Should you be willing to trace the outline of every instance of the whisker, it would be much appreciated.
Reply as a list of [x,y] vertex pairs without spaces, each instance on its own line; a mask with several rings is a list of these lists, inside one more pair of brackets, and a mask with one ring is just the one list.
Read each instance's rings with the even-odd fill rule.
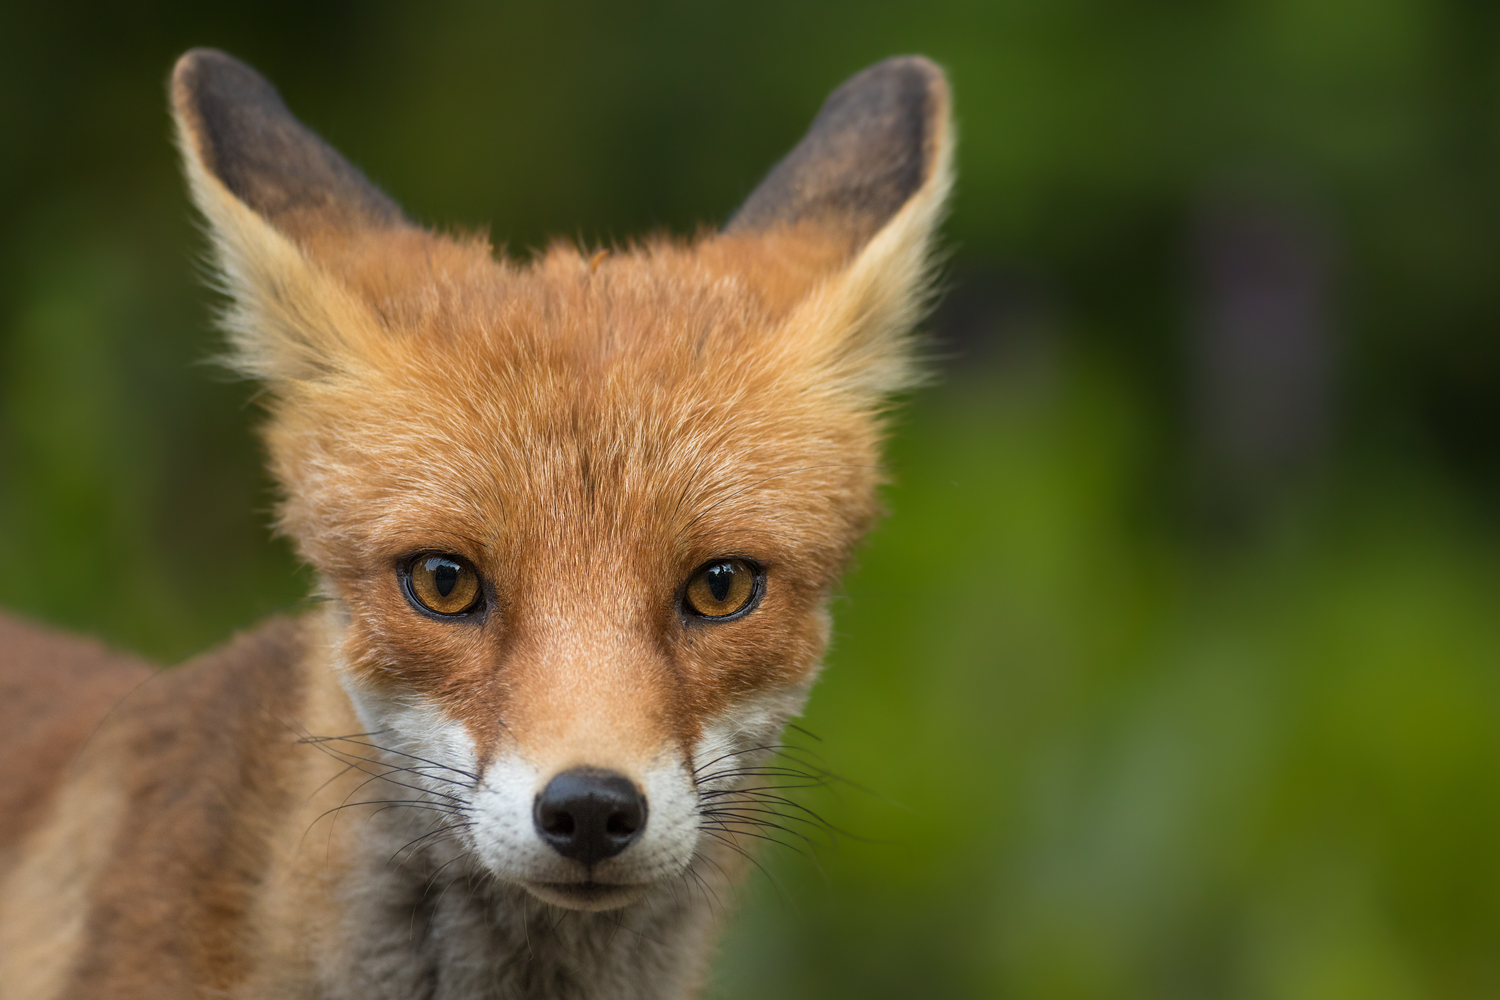
[[690,866],[683,873],[692,876],[705,894],[705,902],[709,902],[709,897],[712,897],[711,909],[722,910],[722,903],[717,894],[702,876]]
[[[338,737],[323,738],[319,737],[306,737],[298,741],[315,746],[326,754],[341,762],[346,764],[346,769],[351,767],[367,774],[389,781],[393,784],[426,794],[435,794],[446,795],[431,789],[422,788],[392,779],[386,776],[401,770],[411,770],[397,765],[393,765],[387,762],[367,758],[344,751],[329,747],[325,745],[330,741],[344,738]],[[387,769],[382,775],[361,766],[353,761],[371,764]],[[448,795],[456,801],[461,801],[455,796]],[[378,747],[374,749],[383,749]]]
[[[353,794],[372,782],[378,780],[384,780],[390,783],[422,792],[423,794],[439,796],[456,804],[464,804],[466,800],[453,794],[432,789],[426,789],[389,778],[390,773],[409,772],[408,768],[392,767],[384,772],[379,774],[360,768],[360,772],[371,776],[361,783],[349,794]],[[375,766],[385,766],[377,762]],[[354,768],[358,765],[349,765]]]
[[740,756],[760,751],[776,750],[783,749],[783,745],[769,744],[730,752],[722,755],[694,769],[693,774],[698,774],[707,768],[732,757]]
[[823,739],[797,723],[789,722],[785,726],[796,731],[819,743],[824,742]]
[[310,737],[302,741],[312,743],[346,742],[372,749],[395,754],[459,774],[473,781],[478,781],[478,776],[459,768],[403,751],[371,742],[362,741],[356,737],[378,735],[378,733],[361,733],[348,736]]
[[343,769],[337,772],[331,777],[311,793],[307,797],[304,801],[304,806],[311,803],[317,796],[321,792],[351,770],[355,769],[356,765],[352,764],[346,764]]
[[754,786],[744,788],[734,787],[711,789],[699,793],[699,798],[709,798],[751,793],[762,793],[770,791],[793,790],[807,788],[828,788],[825,782],[809,782],[807,783],[783,783],[774,785]]
[[726,884],[732,884],[734,880],[730,875],[718,861],[706,855],[699,854],[695,856],[695,860],[701,860],[714,866],[725,881]]
[[808,817],[782,812],[768,806],[740,803],[731,803],[710,809],[700,810],[700,815],[709,816],[723,816],[730,815],[746,817],[756,815],[766,816],[789,822],[799,823],[831,833],[838,833],[832,827],[820,818]]
[[765,875],[776,888],[783,899],[795,909],[796,905],[790,894],[783,883],[752,854],[733,841],[733,835],[721,833],[709,828],[703,828],[703,833],[717,841],[728,849],[733,851],[743,857]]
[[[741,778],[789,778],[794,781],[802,781],[806,785],[801,787],[828,787],[828,781],[815,775],[802,774],[802,772],[775,768],[773,772],[757,768],[740,771],[729,771],[719,772],[706,780],[700,781],[700,784],[716,783],[721,784]],[[717,792],[718,789],[709,789],[709,792]],[[722,789],[728,791],[733,789]]]
[[813,857],[794,845],[788,844],[767,834],[762,834],[732,827],[729,823],[715,819],[713,827],[704,827],[704,831],[715,830],[735,836],[744,836],[777,844],[811,861],[816,861]]
[[[394,785],[418,792],[425,795],[438,795],[459,802],[463,801],[460,797],[415,785],[391,778],[389,775],[403,769],[397,768],[390,768],[386,771],[379,774],[357,765],[351,765],[361,772],[371,776],[371,780],[384,780]],[[376,766],[385,767],[389,766],[379,762],[373,762]],[[332,754],[338,755],[338,751],[328,751]],[[366,781],[359,786],[370,783]],[[344,759],[336,756],[336,759]],[[355,793],[351,791],[351,795]]]
[[393,799],[395,800],[362,800],[358,802],[347,802],[326,810],[313,820],[309,825],[309,831],[323,818],[345,810],[365,806],[382,806],[378,813],[394,808],[407,808],[420,811],[439,812],[449,816],[460,815],[467,815],[467,810],[461,810],[435,803],[426,803],[416,800]]
[[[437,829],[424,834],[416,838],[394,852],[387,864],[395,863],[397,858],[404,852],[410,851],[415,854],[415,847],[425,841],[442,835],[451,831],[470,827],[474,824],[468,820]],[[407,854],[409,859],[411,854]]]
[[[872,840],[843,829],[833,824],[813,810],[785,796],[757,792],[752,795],[744,795],[749,801],[759,803],[776,802],[806,814],[807,819],[779,814],[788,819],[794,819],[814,823],[842,836],[866,843],[884,843],[884,841]],[[721,794],[734,794],[731,790]],[[741,790],[740,794],[745,794],[745,790]]]
[[714,822],[727,827],[751,826],[763,830],[777,830],[799,839],[814,848],[832,849],[832,845],[822,844],[803,832],[768,821],[733,813],[720,812],[713,814],[703,814]]

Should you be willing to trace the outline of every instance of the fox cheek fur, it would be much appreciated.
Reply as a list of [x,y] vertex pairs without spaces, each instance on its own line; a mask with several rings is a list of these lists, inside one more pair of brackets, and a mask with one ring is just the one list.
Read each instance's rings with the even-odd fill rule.
[[[883,417],[893,395],[915,384],[910,332],[930,297],[930,244],[950,186],[948,92],[940,69],[919,56],[890,59],[854,76],[831,95],[801,143],[775,167],[723,229],[688,240],[653,238],[600,254],[558,243],[525,264],[497,257],[483,240],[427,231],[291,115],[273,87],[243,63],[210,49],[181,58],[171,81],[172,111],[192,197],[207,221],[222,291],[231,366],[266,386],[265,444],[280,491],[278,526],[317,571],[322,604],[299,620],[275,620],[184,669],[161,673],[110,715],[70,773],[48,763],[52,813],[0,844],[0,995],[687,997],[703,984],[720,894],[743,870],[755,843],[758,773],[787,720],[802,708],[829,636],[829,593],[879,511]],[[51,690],[6,648],[63,650],[64,640],[28,633],[0,644],[0,679],[48,705]],[[89,733],[103,715],[106,698],[77,700],[67,733]],[[102,690],[125,691],[143,667],[90,665]],[[338,826],[306,810],[337,816],[351,801],[367,815]]]

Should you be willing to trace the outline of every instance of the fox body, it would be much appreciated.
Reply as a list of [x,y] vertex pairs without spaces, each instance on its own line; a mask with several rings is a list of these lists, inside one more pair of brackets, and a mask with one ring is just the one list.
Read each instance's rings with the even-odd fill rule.
[[190,665],[162,673],[81,642],[0,618],[0,808],[0,997],[684,997],[701,988],[721,914],[777,801],[766,788],[765,758],[805,699],[827,640],[829,592],[879,509],[881,414],[891,394],[912,383],[909,332],[927,297],[929,244],[949,186],[948,98],[941,71],[920,57],[894,58],[858,74],[832,95],[807,135],[719,232],[592,255],[559,244],[525,265],[496,258],[484,242],[424,230],[291,115],[267,81],[222,52],[193,50],[175,68],[171,98],[190,189],[208,224],[225,292],[232,364],[267,387],[266,446],[281,493],[278,524],[319,576],[316,610],[265,624]]

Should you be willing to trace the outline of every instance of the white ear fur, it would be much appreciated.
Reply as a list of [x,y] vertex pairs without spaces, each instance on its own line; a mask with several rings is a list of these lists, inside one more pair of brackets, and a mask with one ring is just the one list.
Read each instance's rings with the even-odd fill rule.
[[229,300],[219,319],[229,342],[228,365],[240,374],[273,384],[324,379],[348,368],[358,356],[349,341],[349,334],[375,325],[367,306],[338,281],[308,259],[295,244],[232,194],[202,163],[193,144],[179,126],[179,142],[193,201],[208,223],[217,285]]
[[911,386],[916,379],[910,332],[931,302],[933,269],[931,245],[952,185],[952,133],[947,82],[940,67],[921,56],[897,56],[875,64],[849,78],[829,95],[802,140],[773,168],[726,226],[727,235],[786,232],[825,249],[848,254],[841,266],[822,275],[790,313],[778,339],[780,349],[797,358],[815,382],[815,391],[843,393],[861,408],[879,408],[890,395]]
[[936,231],[943,219],[952,185],[953,127],[946,119],[939,123],[931,167],[925,183],[864,246],[847,266],[818,284],[785,320],[781,341],[819,372],[819,389],[851,397],[857,406],[878,407],[890,396],[915,386],[922,380],[913,356],[913,330],[930,307],[937,261],[932,248]]
[[335,150],[296,120],[274,87],[251,67],[214,49],[193,49],[177,60],[170,87],[173,117],[192,197],[208,222],[220,285],[231,301],[222,317],[231,345],[230,365],[244,374],[276,383],[326,378],[355,359],[348,338],[373,329],[369,310],[310,255],[310,247],[344,246],[364,233],[410,229],[399,208]]

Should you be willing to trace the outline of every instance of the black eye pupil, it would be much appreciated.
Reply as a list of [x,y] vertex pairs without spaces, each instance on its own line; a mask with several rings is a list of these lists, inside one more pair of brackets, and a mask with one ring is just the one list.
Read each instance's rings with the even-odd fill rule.
[[444,559],[433,559],[429,563],[427,568],[432,572],[434,585],[441,596],[446,597],[452,593],[458,581],[460,567],[454,562]]
[[733,581],[734,569],[730,563],[720,563],[708,569],[705,575],[708,588],[714,599],[721,602],[727,598]]

